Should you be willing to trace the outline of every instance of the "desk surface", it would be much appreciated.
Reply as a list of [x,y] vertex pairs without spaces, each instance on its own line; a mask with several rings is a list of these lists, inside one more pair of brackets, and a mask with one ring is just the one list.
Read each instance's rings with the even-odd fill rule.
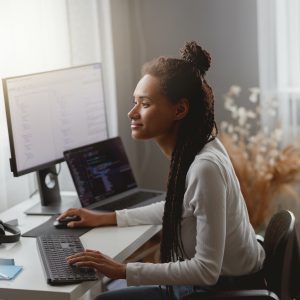
[[[40,299],[47,300],[74,300],[79,298],[95,285],[99,285],[100,281],[86,282],[77,284],[62,286],[51,286],[46,283],[46,279],[37,248],[35,238],[21,237],[20,241],[16,243],[0,245],[0,258],[15,258],[15,264],[23,266],[22,272],[13,280],[0,280],[0,299],[9,300],[21,299],[40,300]],[[85,248],[98,250],[119,261],[123,261],[145,242],[160,230],[160,226],[148,226],[143,226],[125,227],[121,228],[117,227],[107,227],[95,228],[80,237]],[[49,216],[27,216],[23,212],[39,201],[38,196],[25,201],[0,214],[0,220],[7,221],[17,218],[19,223],[19,227],[22,233],[31,229],[48,220]]]

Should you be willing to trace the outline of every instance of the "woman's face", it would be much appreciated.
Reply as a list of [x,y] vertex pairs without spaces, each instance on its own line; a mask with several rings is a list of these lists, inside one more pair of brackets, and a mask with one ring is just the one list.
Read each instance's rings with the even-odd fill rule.
[[153,138],[157,140],[174,136],[178,121],[177,110],[177,104],[172,104],[168,99],[168,98],[161,93],[159,81],[156,77],[146,74],[138,83],[134,92],[134,106],[127,116],[131,119],[132,138],[137,139],[148,139]]

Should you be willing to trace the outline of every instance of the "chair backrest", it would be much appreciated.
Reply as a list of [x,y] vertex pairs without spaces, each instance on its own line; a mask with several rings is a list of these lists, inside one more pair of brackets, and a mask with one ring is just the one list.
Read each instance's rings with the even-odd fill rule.
[[277,294],[281,300],[292,299],[291,284],[294,244],[296,239],[295,220],[294,214],[286,209],[275,214],[271,219],[266,230],[263,244],[266,253],[266,257],[264,265],[264,271],[267,284],[269,289]]

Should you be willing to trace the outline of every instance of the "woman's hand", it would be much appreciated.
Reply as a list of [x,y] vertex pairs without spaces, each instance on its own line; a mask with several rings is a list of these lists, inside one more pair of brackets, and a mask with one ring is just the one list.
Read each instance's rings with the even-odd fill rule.
[[97,269],[101,273],[110,278],[115,279],[126,279],[126,265],[115,261],[114,260],[98,251],[90,250],[86,250],[71,256],[67,257],[68,264],[75,264],[79,267],[91,267]]
[[63,219],[67,217],[73,216],[77,216],[80,217],[80,221],[73,221],[69,222],[67,226],[72,228],[73,227],[93,227],[109,225],[115,225],[117,224],[116,220],[116,216],[115,212],[97,212],[82,208],[70,208],[59,216],[57,220]]

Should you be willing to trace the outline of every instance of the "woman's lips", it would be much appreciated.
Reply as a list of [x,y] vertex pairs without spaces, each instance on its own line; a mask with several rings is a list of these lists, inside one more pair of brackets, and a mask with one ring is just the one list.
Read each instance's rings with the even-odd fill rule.
[[144,125],[137,123],[132,123],[131,125],[131,129],[137,129],[142,127]]

